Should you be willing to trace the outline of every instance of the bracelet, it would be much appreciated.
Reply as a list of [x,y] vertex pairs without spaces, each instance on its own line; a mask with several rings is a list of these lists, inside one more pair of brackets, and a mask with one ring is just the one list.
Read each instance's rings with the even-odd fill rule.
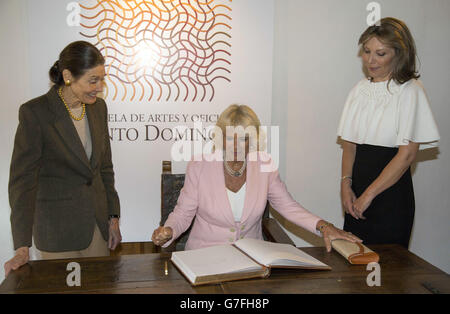
[[323,230],[325,227],[334,226],[332,223],[326,222],[325,223],[321,225],[318,229],[321,234],[323,234]]
[[352,177],[350,176],[343,176],[342,178],[341,176],[341,181],[346,179],[350,179],[350,181],[352,181]]
[[116,218],[120,218],[120,216],[118,215],[109,215],[109,219]]

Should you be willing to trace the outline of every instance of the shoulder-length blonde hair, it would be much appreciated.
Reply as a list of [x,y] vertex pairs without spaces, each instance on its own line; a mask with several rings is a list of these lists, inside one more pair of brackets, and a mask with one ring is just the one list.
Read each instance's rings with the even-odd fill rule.
[[404,22],[398,19],[390,17],[387,17],[380,20],[378,24],[373,25],[366,29],[360,37],[358,43],[360,45],[359,56],[361,56],[364,48],[364,44],[373,37],[377,37],[382,43],[394,49],[395,53],[391,77],[389,81],[393,79],[397,84],[402,84],[412,79],[416,79],[420,77],[416,68],[416,49],[414,40],[408,28]]
[[[242,130],[246,136],[249,135],[250,147],[250,152],[264,150],[266,140],[265,133],[261,128],[260,120],[254,111],[248,106],[244,105],[232,104],[221,113],[216,123],[215,127],[217,131],[216,134],[227,135],[227,127],[233,127],[236,129],[242,126]],[[215,136],[213,140],[216,147],[222,149],[223,138],[219,136]]]

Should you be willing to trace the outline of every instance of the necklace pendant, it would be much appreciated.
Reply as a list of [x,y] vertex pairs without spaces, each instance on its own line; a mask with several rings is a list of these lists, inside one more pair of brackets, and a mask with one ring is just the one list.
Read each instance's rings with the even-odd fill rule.
[[246,162],[245,160],[240,170],[237,171],[231,168],[226,161],[224,163],[224,167],[226,171],[230,176],[235,177],[237,178],[242,176],[244,171],[246,167]]

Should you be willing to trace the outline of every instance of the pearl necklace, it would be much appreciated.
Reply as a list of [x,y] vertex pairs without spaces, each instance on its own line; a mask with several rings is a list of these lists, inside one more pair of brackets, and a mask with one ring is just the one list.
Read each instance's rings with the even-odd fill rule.
[[60,87],[58,91],[58,93],[67,110],[69,114],[72,118],[73,119],[77,121],[81,121],[84,117],[85,113],[85,105],[83,102],[82,107],[83,109],[80,117],[76,117],[71,111],[69,107],[65,101],[62,95],[62,87]]
[[242,166],[241,167],[238,171],[233,170],[228,164],[226,160],[224,162],[225,168],[228,174],[235,177],[241,177],[243,174],[246,167],[247,161],[246,159],[245,159]]

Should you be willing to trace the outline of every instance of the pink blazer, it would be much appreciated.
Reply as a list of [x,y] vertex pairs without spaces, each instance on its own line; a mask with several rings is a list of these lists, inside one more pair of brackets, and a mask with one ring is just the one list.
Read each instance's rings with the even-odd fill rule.
[[[185,249],[194,249],[223,244],[230,244],[242,238],[250,238],[263,239],[262,232],[262,216],[264,212],[267,200],[284,217],[294,223],[316,234],[321,235],[316,230],[316,224],[321,218],[310,213],[292,198],[279,176],[278,170],[274,169],[268,153],[251,153],[255,161],[248,161],[247,166],[246,192],[241,222],[235,222],[226,190],[222,161],[190,161],[187,167],[184,185],[180,193],[177,204],[164,225],[173,229],[173,238],[162,247],[166,247],[189,227],[193,219],[195,218]],[[222,153],[220,152],[202,157],[209,160],[220,157]],[[265,163],[261,160],[270,160]]]

